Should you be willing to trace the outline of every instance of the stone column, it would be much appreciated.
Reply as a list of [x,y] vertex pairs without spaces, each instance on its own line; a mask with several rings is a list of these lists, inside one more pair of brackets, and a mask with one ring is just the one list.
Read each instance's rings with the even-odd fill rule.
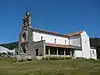
[[70,56],[72,57],[72,49],[70,52]]
[[57,56],[58,54],[58,47],[57,49]]
[[66,54],[66,52],[64,48],[64,57]]
[[48,55],[50,55],[50,46],[48,50]]
[[43,57],[46,57],[46,49],[45,40],[41,40],[43,41],[41,42],[43,46],[42,45],[43,49],[42,47],[43,51]]

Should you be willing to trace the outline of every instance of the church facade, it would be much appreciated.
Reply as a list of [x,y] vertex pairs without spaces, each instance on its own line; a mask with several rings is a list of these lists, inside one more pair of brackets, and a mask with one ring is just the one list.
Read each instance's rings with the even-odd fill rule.
[[18,53],[20,54],[24,54],[28,58],[35,59],[39,59],[47,57],[70,57],[77,58],[77,57],[89,59],[91,58],[93,59],[97,59],[96,50],[96,49],[90,47],[90,43],[88,33],[87,35],[86,31],[82,31],[76,32],[69,34],[62,34],[58,33],[45,30],[38,29],[34,28],[32,28],[31,17],[30,13],[28,12],[27,11],[23,20],[23,23],[22,30],[19,35],[19,49]]

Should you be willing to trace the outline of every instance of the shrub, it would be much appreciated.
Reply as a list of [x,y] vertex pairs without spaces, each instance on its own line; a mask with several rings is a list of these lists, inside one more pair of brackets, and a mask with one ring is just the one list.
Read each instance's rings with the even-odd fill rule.
[[65,57],[66,60],[71,59],[73,58],[71,57]]
[[16,62],[18,60],[15,58],[11,58],[9,59],[13,62]]
[[80,57],[75,58],[78,59],[84,59],[86,58]]
[[43,58],[43,60],[65,60],[72,59],[72,57],[45,57],[47,58]]

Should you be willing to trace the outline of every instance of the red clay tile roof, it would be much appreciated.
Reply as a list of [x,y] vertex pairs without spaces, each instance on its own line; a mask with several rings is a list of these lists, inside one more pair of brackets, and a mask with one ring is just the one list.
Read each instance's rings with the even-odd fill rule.
[[74,32],[70,34],[65,34],[70,37],[79,35],[84,31],[80,31],[78,32]]
[[55,32],[48,31],[46,30],[42,30],[34,28],[30,28],[34,31],[36,31],[49,34],[54,35],[66,37],[69,37],[67,35]]
[[80,47],[76,46],[67,45],[55,44],[46,43],[46,46],[54,47],[63,48],[67,48],[78,49],[82,49]]
[[69,37],[79,35],[84,31],[74,32],[70,34],[63,34],[55,32],[48,31],[46,30],[42,30],[35,28],[30,28],[34,31],[36,31],[49,34],[54,35],[66,37]]

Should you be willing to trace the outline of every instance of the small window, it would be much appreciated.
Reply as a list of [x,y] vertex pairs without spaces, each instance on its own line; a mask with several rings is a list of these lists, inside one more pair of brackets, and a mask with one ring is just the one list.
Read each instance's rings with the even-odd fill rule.
[[43,36],[41,36],[41,40],[43,40]]
[[56,44],[56,39],[54,39],[54,44]]
[[18,54],[18,52],[15,53]]
[[65,41],[65,46],[66,44],[66,39]]
[[92,53],[95,54],[93,49]]

